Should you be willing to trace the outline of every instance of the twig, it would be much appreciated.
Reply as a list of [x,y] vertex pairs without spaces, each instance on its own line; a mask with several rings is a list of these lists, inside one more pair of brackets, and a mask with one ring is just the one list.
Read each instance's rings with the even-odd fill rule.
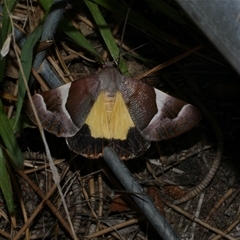
[[[204,196],[206,194],[202,193],[200,196],[200,197],[196,211],[194,215],[195,215],[195,218],[198,218],[200,214],[201,207],[203,202]],[[193,222],[191,234],[191,236],[190,240],[194,240],[194,234],[196,227],[196,222]]]
[[[240,220],[240,214],[237,219],[231,224],[230,223],[229,227],[223,232],[227,234],[229,232],[237,225],[239,224]],[[221,235],[218,235],[216,236],[209,240],[217,240],[221,238]]]
[[233,193],[234,189],[232,188],[230,188],[218,201],[213,207],[210,211],[205,220],[207,223],[212,214],[213,213],[218,209],[229,196]]
[[198,45],[198,46],[185,52],[182,54],[164,63],[160,64],[146,72],[134,78],[138,80],[139,80],[149,75],[150,74],[155,73],[155,72],[168,66],[173,64],[189,55],[197,51],[202,48],[202,45]]
[[237,239],[232,237],[226,233],[214,227],[203,221],[188,213],[181,209],[181,208],[166,201],[163,201],[167,206],[173,209],[179,213],[183,215],[189,219],[193,221],[210,230],[218,234],[222,237],[224,237],[229,240],[237,240]]
[[[185,218],[182,214],[179,221],[179,226],[178,224],[177,229],[179,229],[179,232],[182,228],[183,224],[183,222]],[[191,205],[192,201],[191,200],[187,202],[183,209],[184,211],[188,211]]]
[[17,172],[24,180],[28,182],[28,183],[33,189],[42,199],[41,203],[38,206],[34,212],[30,217],[14,238],[13,240],[15,240],[19,239],[19,238],[25,230],[32,222],[32,221],[45,204],[49,207],[53,214],[57,217],[59,221],[62,225],[65,228],[72,238],[79,239],[78,237],[75,238],[75,235],[74,235],[72,230],[62,216],[57,208],[52,204],[50,200],[48,200],[49,198],[56,189],[57,187],[56,185],[52,186],[52,187],[49,192],[45,195],[35,183],[33,183],[29,177],[22,171],[21,170]]
[[98,181],[99,197],[99,205],[98,212],[98,216],[101,217],[103,213],[103,184],[102,175],[100,172],[98,175]]
[[119,158],[112,148],[108,147],[105,147],[103,153],[104,159],[126,190],[130,192],[135,192],[131,196],[146,216],[156,230],[162,238],[167,240],[169,239],[174,240],[179,238],[170,225],[162,215],[147,194],[145,194],[142,188],[132,176],[130,172],[125,165]]
[[133,219],[126,221],[122,223],[117,224],[104,229],[97,232],[96,233],[85,236],[86,239],[92,239],[105,234],[108,233],[112,232],[112,231],[120,229],[140,222],[145,218],[136,218],[138,219]]

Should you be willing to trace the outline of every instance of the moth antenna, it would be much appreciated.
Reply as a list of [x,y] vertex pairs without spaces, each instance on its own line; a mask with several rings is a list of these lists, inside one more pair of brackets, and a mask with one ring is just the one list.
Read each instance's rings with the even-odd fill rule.
[[128,8],[126,16],[123,27],[123,29],[120,42],[119,58],[120,59],[122,48],[123,40],[126,29],[126,26],[130,11],[130,8]]
[[127,22],[129,16],[130,8],[128,8],[127,13],[125,18],[122,32],[120,41],[119,48],[118,57],[115,59],[113,59],[113,63],[117,66],[119,66],[119,62],[121,61],[121,57],[125,54],[122,53],[122,49],[124,36],[126,30],[126,26]]

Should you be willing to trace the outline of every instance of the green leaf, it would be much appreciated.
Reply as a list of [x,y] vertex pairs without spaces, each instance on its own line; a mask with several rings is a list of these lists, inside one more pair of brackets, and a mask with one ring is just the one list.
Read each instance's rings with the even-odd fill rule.
[[15,122],[15,118],[9,119],[9,123],[12,129],[13,129],[13,133],[15,133],[20,130],[24,130],[23,129],[33,125],[32,123],[26,115],[20,115],[19,119],[18,120],[16,125]]
[[6,202],[8,210],[11,215],[14,214],[14,207],[12,191],[10,178],[6,167],[6,159],[3,152],[2,148],[0,146],[0,187],[1,189]]
[[[20,61],[21,59],[21,64],[26,78],[28,81],[31,72],[33,56],[33,50],[35,45],[41,36],[42,30],[42,25],[39,25],[30,35],[26,40],[22,49],[21,56]],[[20,72],[19,80],[18,99],[17,104],[17,108],[15,118],[15,125],[17,125],[18,121],[21,111],[26,91],[26,86],[25,86],[22,74]]]
[[[2,21],[2,26],[0,29],[0,49],[2,49],[4,43],[10,32],[12,31],[10,22],[9,13],[10,11],[10,14],[13,10],[13,9],[17,2],[17,0],[8,0],[4,1]],[[3,77],[5,66],[6,58],[4,57],[3,59],[0,55],[0,82]]]
[[166,15],[170,18],[177,22],[182,24],[189,25],[189,20],[188,22],[184,16],[180,14],[180,12],[171,7],[170,4],[168,4],[165,2],[161,0],[155,1],[157,0],[146,0],[144,1],[148,3],[155,9],[156,9]]
[[96,57],[100,60],[101,60],[100,56],[99,55],[92,46],[86,38],[72,25],[72,23],[63,17],[60,23],[58,28],[62,31],[77,43],[77,44],[85,49]]
[[[128,21],[139,29],[153,37],[160,40],[164,40],[166,42],[170,42],[175,38],[164,31],[160,30],[157,26],[147,20],[137,13],[130,9],[129,15],[128,17]],[[113,12],[123,18],[127,17],[128,7],[116,1],[108,0],[93,0],[93,2],[94,2]]]
[[53,0],[39,0],[38,2],[40,3],[46,12],[48,12],[50,9],[53,3]]
[[[101,60],[101,58],[86,38],[72,25],[72,23],[63,16],[59,24],[58,29],[65,33],[67,35],[73,40],[80,46],[85,49],[96,57],[100,60]],[[53,1],[45,0],[39,0],[40,4],[42,5],[45,10],[45,11],[49,11]]]
[[14,136],[13,131],[9,122],[9,120],[6,115],[3,108],[2,102],[0,99],[0,135],[8,151],[8,153],[13,162],[14,166],[19,169],[23,169],[23,161],[24,163],[23,157],[18,145]]
[[123,74],[127,74],[128,71],[124,61],[123,60],[120,56],[119,53],[119,49],[111,32],[103,16],[98,7],[98,5],[88,0],[84,0],[92,15],[106,45],[113,59],[116,60],[120,57],[119,62],[119,69]]

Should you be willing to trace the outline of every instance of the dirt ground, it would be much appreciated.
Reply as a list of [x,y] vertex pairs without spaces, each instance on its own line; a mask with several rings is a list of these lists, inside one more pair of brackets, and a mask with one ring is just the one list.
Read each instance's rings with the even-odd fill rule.
[[[177,23],[170,18],[149,7],[146,2],[140,1],[139,5],[135,3],[132,8],[151,22],[155,23],[159,28],[174,37],[167,42],[156,38],[127,23],[122,44],[124,56],[130,75],[136,77],[155,66],[172,60],[172,64],[156,72],[150,74],[141,80],[171,95],[189,102],[198,108],[202,114],[202,120],[195,128],[176,138],[152,144],[149,150],[143,156],[124,162],[182,240],[195,240],[240,239],[240,165],[239,161],[240,153],[239,141],[240,131],[240,113],[239,109],[240,95],[240,78],[200,31],[193,31],[188,26]],[[118,188],[117,180],[105,165],[102,159],[90,160],[70,152],[64,140],[46,132],[46,138],[61,179],[61,185],[75,233],[81,239],[127,239],[132,240],[161,239],[131,199],[130,194],[122,188]],[[6,209],[4,198],[0,195],[1,214],[0,223],[0,239],[74,239],[69,234],[69,228],[65,211],[56,186],[52,179],[52,174],[44,151],[44,147],[38,130],[32,123],[30,127],[20,130],[15,135],[25,159],[25,170],[12,177],[16,214],[13,222]],[[47,58],[58,65],[62,76],[76,79],[96,73],[100,64],[88,61],[92,56],[76,44],[65,34],[59,28],[55,36],[55,43],[48,48]],[[84,35],[100,54],[104,55],[105,47],[89,13],[75,8],[75,2],[71,1],[68,5],[65,14]],[[198,195],[180,205],[173,202],[182,198],[193,188],[204,180],[217,157],[222,162],[209,184]],[[35,2],[31,3],[33,11],[28,12],[25,1],[20,1],[14,12],[14,16],[27,16],[28,21],[34,17],[37,23],[43,14],[43,9]],[[7,66],[3,91],[12,94],[17,82],[17,71],[10,62]],[[124,21],[113,13],[105,9],[101,9],[112,30],[121,22],[115,38],[121,40]],[[188,50],[201,45],[201,49],[175,63],[174,58]],[[31,88],[32,93],[40,90],[40,84],[36,84]],[[164,1],[179,11],[178,7],[171,1]],[[84,17],[93,24],[93,28],[82,20]],[[133,49],[138,56],[129,55],[129,49]],[[6,112],[11,106],[10,102],[5,101]],[[15,23],[24,28],[24,24],[20,19]],[[63,60],[67,70],[60,64]],[[25,29],[29,33],[29,23]],[[15,237],[22,231],[20,238]],[[223,141],[223,149],[220,149]]]

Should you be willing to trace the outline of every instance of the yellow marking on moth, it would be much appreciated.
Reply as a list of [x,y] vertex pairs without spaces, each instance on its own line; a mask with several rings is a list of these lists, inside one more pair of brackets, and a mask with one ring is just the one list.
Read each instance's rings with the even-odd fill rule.
[[118,139],[125,140],[128,132],[131,127],[134,127],[134,124],[129,113],[125,103],[124,102],[122,95],[119,91],[116,93],[115,97],[111,97],[107,96],[105,92],[101,91],[90,112],[85,122],[89,127],[91,132],[91,136],[95,138]]

